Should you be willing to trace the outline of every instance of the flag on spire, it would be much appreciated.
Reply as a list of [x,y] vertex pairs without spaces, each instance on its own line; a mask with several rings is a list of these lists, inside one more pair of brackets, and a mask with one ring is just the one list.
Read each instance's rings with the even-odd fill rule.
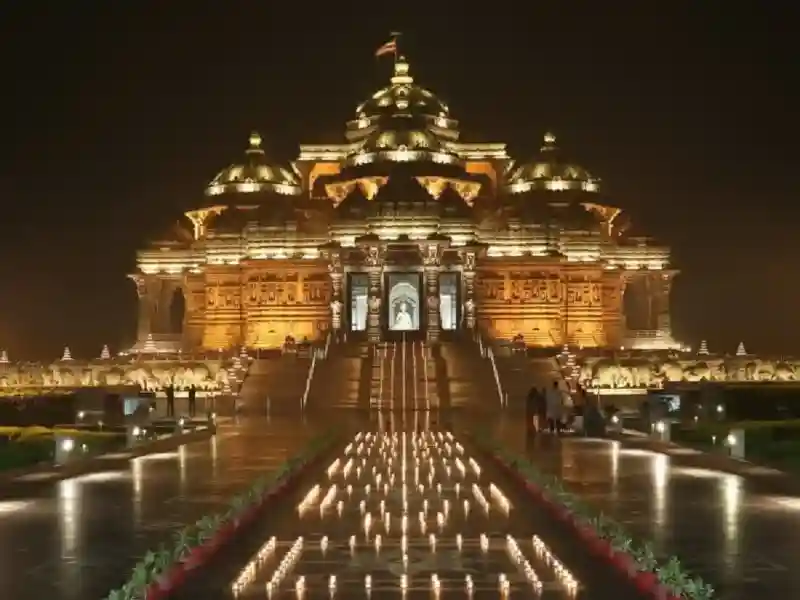
[[376,57],[380,57],[389,54],[393,54],[396,58],[398,49],[397,44],[397,34],[393,34],[393,36],[389,41],[385,43],[376,50],[375,55]]

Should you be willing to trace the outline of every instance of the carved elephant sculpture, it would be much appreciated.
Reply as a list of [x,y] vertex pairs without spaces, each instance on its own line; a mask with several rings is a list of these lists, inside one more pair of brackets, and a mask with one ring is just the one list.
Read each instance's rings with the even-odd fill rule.
[[657,374],[662,381],[663,382],[677,382],[683,380],[684,376],[684,369],[677,361],[667,361],[658,366]]
[[794,381],[796,377],[795,371],[791,364],[787,363],[776,363],[774,372],[773,379],[777,381]]
[[771,361],[759,361],[757,368],[755,369],[754,378],[757,381],[770,381],[774,379],[775,375],[775,363]]
[[685,366],[683,372],[683,380],[691,382],[697,382],[705,380],[707,381],[711,379],[712,372],[707,363],[703,361],[699,361],[699,362]]

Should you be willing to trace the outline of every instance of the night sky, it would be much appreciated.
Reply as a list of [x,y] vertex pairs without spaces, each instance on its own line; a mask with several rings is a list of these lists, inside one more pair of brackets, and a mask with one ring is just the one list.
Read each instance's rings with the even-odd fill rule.
[[252,128],[260,130],[269,156],[287,162],[296,156],[298,143],[338,142],[357,104],[389,80],[392,62],[375,60],[374,50],[398,29],[416,81],[440,95],[460,122],[463,141],[506,141],[514,158],[524,159],[537,151],[545,130],[554,130],[562,147],[599,178],[615,202],[630,211],[638,232],[650,233],[673,247],[674,266],[682,271],[673,292],[673,322],[677,337],[693,344],[706,337],[712,350],[733,350],[741,339],[750,351],[800,352],[800,178],[798,174],[798,57],[790,3],[695,1],[647,3],[535,2],[501,5],[503,17],[492,17],[490,4],[415,13],[416,3],[387,5],[372,17],[376,4],[336,2],[337,12],[314,13],[326,3],[303,3],[302,10],[276,9],[274,2],[120,2],[71,3],[52,0],[1,12],[0,69],[3,79],[0,247],[0,345],[15,358],[56,358],[67,343],[76,356],[96,356],[105,342],[115,350],[134,341],[136,292],[124,275],[134,269],[135,250],[203,200],[203,187],[218,171],[241,156]]

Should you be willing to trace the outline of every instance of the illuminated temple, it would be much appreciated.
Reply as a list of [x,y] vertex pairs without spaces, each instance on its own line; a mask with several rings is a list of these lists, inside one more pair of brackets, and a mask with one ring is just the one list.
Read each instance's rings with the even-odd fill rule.
[[[174,233],[138,252],[136,273],[131,274],[139,296],[137,348],[179,349],[280,346],[289,335],[298,340],[323,338],[329,332],[357,332],[370,342],[390,338],[400,331],[415,331],[434,342],[442,331],[479,327],[496,338],[524,340],[530,346],[574,345],[652,348],[673,347],[668,299],[675,270],[669,269],[669,249],[628,233],[629,220],[603,193],[601,181],[563,155],[554,135],[546,133],[539,153],[527,162],[511,160],[503,143],[472,143],[461,137],[459,123],[442,100],[416,83],[405,59],[397,59],[390,82],[357,107],[338,145],[301,145],[298,158],[289,166],[271,163],[257,133],[252,134],[243,159],[220,172],[206,187],[204,201],[187,213],[183,232]],[[182,296],[180,316],[170,307]]]

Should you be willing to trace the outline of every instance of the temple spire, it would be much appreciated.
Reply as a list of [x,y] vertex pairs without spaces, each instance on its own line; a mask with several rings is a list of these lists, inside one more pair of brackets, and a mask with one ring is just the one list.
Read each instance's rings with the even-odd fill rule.
[[706,340],[701,340],[700,346],[698,351],[698,355],[709,355],[708,345]]

